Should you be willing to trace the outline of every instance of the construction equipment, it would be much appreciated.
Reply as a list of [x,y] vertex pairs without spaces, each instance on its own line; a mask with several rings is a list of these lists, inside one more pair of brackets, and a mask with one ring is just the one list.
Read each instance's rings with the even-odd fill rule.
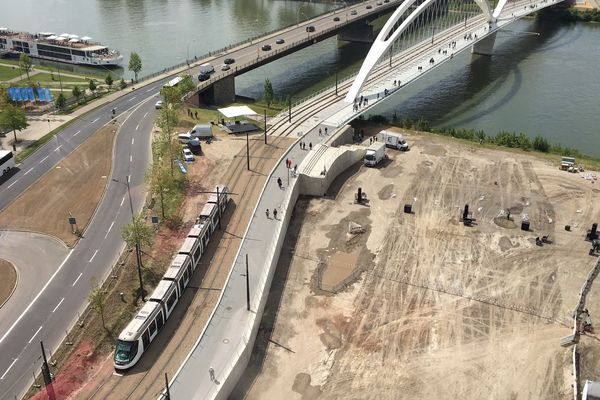
[[466,204],[463,210],[462,217],[461,215],[460,221],[463,222],[464,226],[471,226],[476,219],[471,216],[473,215],[469,213],[469,206],[470,205]]

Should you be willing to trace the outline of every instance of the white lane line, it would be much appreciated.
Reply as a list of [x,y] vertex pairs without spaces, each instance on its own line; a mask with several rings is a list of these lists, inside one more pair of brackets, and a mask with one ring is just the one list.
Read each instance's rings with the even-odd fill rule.
[[132,138],[132,141],[131,143],[133,146],[135,138]]
[[33,340],[41,330],[42,328],[42,327],[41,325],[31,338],[28,343],[31,344]]
[[54,149],[54,151],[58,151],[62,146],[63,145],[59,145],[58,147]]
[[155,90],[155,88],[151,88],[147,90],[146,89],[145,93],[151,92],[151,91]]
[[139,130],[139,125],[138,123],[135,130]]
[[13,323],[0,340],[0,345],[12,331],[15,327],[31,308],[33,305],[44,292],[69,259],[72,254],[73,254],[73,250],[71,250],[57,269],[44,286],[37,294],[35,298],[29,303],[27,307],[19,316]]
[[7,188],[7,189],[11,187],[18,182],[18,178],[16,181],[10,184]]
[[136,99],[135,95],[134,97],[133,97],[127,101],[132,101]]
[[34,169],[33,167],[31,168],[27,171],[23,174],[26,175]]
[[89,262],[91,263],[95,257],[98,252],[98,250],[96,250],[93,255],[90,259]]
[[77,132],[73,134],[73,137],[78,135],[81,131],[80,129],[78,132],[77,130]]
[[49,158],[49,156],[44,157],[42,160],[40,160],[39,164],[43,163],[45,160]]
[[130,155],[130,162],[131,164],[133,160],[133,156],[131,155]]
[[8,368],[4,373],[1,377],[0,375],[0,380],[3,380],[4,378],[12,368],[17,361],[19,359],[14,359],[13,361]]
[[148,112],[146,112],[143,117],[144,118],[146,118],[148,114]]
[[106,239],[114,224],[114,221],[113,221],[108,229],[106,234],[105,235],[105,239]]
[[121,200],[120,206],[122,206],[125,200],[125,195],[122,199],[122,202]]
[[81,277],[82,275],[82,273],[80,273],[77,278],[72,284],[72,287],[76,286],[75,285]]
[[99,120],[99,118],[97,118],[93,120],[90,124],[93,124]]
[[53,313],[58,309],[65,299],[64,296],[60,301],[55,307],[52,312]]

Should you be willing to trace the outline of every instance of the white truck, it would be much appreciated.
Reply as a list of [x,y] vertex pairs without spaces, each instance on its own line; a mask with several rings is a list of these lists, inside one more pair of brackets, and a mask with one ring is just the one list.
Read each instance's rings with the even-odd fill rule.
[[209,63],[205,63],[201,65],[200,66],[199,70],[200,74],[210,74],[214,72],[214,67]]
[[384,130],[377,134],[377,140],[384,143],[388,147],[394,148],[399,150],[406,151],[409,149],[409,146],[404,138],[402,134],[390,131]]
[[381,142],[373,142],[368,148],[364,157],[364,165],[367,166],[374,167],[385,158],[385,147],[386,149],[385,143]]
[[189,131],[186,133],[192,138],[204,139],[208,139],[213,137],[211,125],[207,124],[197,124]]

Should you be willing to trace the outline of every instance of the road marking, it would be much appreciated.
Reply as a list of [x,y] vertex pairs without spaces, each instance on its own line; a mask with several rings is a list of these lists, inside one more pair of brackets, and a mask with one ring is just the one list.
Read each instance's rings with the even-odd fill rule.
[[12,368],[18,359],[14,359],[13,361],[8,368],[4,373],[1,377],[0,375],[0,380],[3,380],[4,378]]
[[93,124],[99,120],[99,118],[97,118],[93,120],[90,124]]
[[136,96],[133,97],[127,101],[132,101],[136,99]]
[[31,344],[33,340],[41,330],[42,328],[42,327],[41,325],[31,338],[28,343]]
[[125,198],[125,197],[124,195],[120,204],[120,206],[122,206],[124,202]]
[[54,149],[54,151],[58,151],[62,146],[63,145],[59,145],[58,147]]
[[39,164],[43,163],[45,160],[49,158],[49,156],[44,157],[42,160],[40,160]]
[[145,91],[147,93],[152,91],[156,89],[154,88],[152,88]]
[[139,124],[137,125],[135,130],[138,130],[139,128]]
[[95,257],[98,252],[98,250],[96,250],[93,255],[90,259],[89,262],[91,263]]
[[78,132],[77,130],[77,132],[73,134],[73,137],[78,135],[81,131],[80,129]]
[[27,171],[23,174],[26,175],[34,169],[33,167],[31,168]]
[[146,112],[143,117],[144,118],[146,118],[148,114],[148,112]]
[[132,163],[133,157],[134,156],[130,155],[130,163]]
[[113,221],[107,231],[106,236],[105,234],[105,239],[106,239],[114,224],[114,221]]
[[65,299],[64,297],[63,297],[53,310],[52,313],[54,313],[60,306]]
[[132,138],[132,141],[131,143],[133,146],[135,138]]
[[75,285],[81,277],[82,275],[82,273],[80,273],[76,280],[73,282],[72,287],[76,286]]
[[7,188],[7,189],[11,187],[18,182],[18,178],[17,180],[14,181],[16,182],[11,183]]

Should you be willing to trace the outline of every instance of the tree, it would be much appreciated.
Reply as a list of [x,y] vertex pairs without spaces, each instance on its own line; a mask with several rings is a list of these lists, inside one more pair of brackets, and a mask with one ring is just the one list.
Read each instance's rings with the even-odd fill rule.
[[89,84],[89,88],[92,93],[94,93],[97,88],[97,86],[94,80],[90,79]]
[[66,105],[66,99],[63,93],[59,93],[55,101],[55,106],[61,110],[65,110],[64,109]]
[[534,138],[533,144],[533,148],[537,151],[538,151],[546,153],[550,151],[550,144],[547,139],[539,135]]
[[192,79],[191,75],[187,74],[182,77],[182,79],[177,86],[179,92],[179,96],[182,97],[184,96],[191,91],[196,87]]
[[20,54],[19,63],[19,67],[22,73],[26,73],[27,75],[27,79],[29,80],[30,78],[29,73],[32,69],[33,68],[33,64],[31,59],[27,54],[23,53]]
[[123,78],[122,78],[119,83],[119,86],[121,90],[125,89],[127,86],[127,84]]
[[271,104],[274,99],[274,93],[272,85],[269,79],[265,79],[263,94],[263,99],[267,104],[269,108]]
[[0,112],[3,110],[6,105],[10,103],[10,98],[8,94],[8,87],[4,86],[0,86]]
[[122,227],[122,237],[128,246],[133,247],[137,244],[140,248],[145,245],[148,246],[152,244],[153,233],[152,229],[149,225],[145,224],[142,215],[138,215],[134,217],[132,222]]
[[73,87],[72,92],[73,96],[77,99],[77,102],[79,102],[79,100],[82,94],[82,92],[77,85]]
[[161,215],[164,220],[166,215],[165,211],[164,196],[165,189],[167,189],[169,185],[171,179],[167,169],[161,159],[157,159],[152,166],[152,168],[147,171],[146,180],[149,186],[151,193],[159,196],[161,209]]
[[17,140],[16,131],[19,130],[20,131],[26,128],[30,124],[28,124],[25,112],[21,109],[11,104],[7,104],[4,108],[0,114],[0,125],[4,128],[12,130],[14,134],[14,141],[16,144]]
[[101,318],[103,328],[106,330],[105,320],[104,315],[107,299],[107,294],[97,282],[94,278],[92,284],[92,290],[89,295],[88,299],[90,304],[90,308],[98,312]]
[[106,83],[109,89],[110,90],[114,82],[112,77],[111,74],[108,74],[105,79],[105,83]]
[[134,72],[135,77],[135,81],[137,81],[138,77],[138,73],[142,70],[142,62],[140,57],[137,52],[132,52],[129,59],[128,68],[130,71]]

